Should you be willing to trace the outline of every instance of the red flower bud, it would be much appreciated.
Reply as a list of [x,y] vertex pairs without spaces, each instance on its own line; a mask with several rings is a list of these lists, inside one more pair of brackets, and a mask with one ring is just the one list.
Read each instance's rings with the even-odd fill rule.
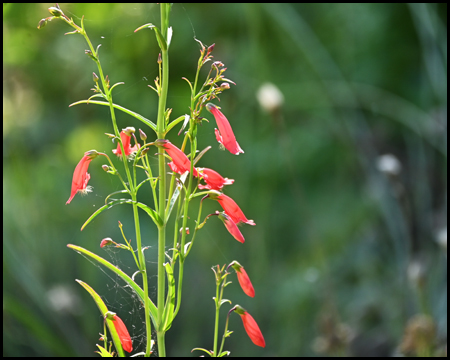
[[239,282],[245,294],[253,298],[255,295],[255,291],[253,286],[243,266],[238,263],[237,261],[233,261],[230,265],[235,269],[238,279]]
[[233,310],[238,313],[241,317],[245,329],[248,335],[254,344],[261,347],[265,348],[265,341],[263,336],[256,322],[252,316],[244,309],[237,304]]
[[100,246],[102,249],[105,246],[113,244],[118,245],[110,238],[106,238],[101,241]]
[[124,350],[130,353],[133,349],[132,345],[132,341],[128,331],[125,325],[121,319],[116,315],[114,315],[112,320],[115,328],[117,332],[121,343]]
[[212,103],[208,103],[205,108],[212,113],[215,118],[219,130],[215,129],[215,132],[217,141],[233,154],[238,155],[240,153],[244,153],[237,142],[234,134],[228,120],[218,108]]

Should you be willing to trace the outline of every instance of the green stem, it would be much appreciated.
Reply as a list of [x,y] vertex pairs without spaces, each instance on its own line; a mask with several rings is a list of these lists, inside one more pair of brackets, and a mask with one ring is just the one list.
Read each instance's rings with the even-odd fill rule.
[[214,339],[214,344],[213,349],[214,357],[217,357],[217,348],[218,332],[219,320],[220,304],[219,291],[220,283],[218,283],[216,287],[216,296],[215,300],[216,308],[215,320]]
[[[166,193],[165,158],[162,150],[158,157],[159,159],[159,214],[164,224],[158,228],[158,276],[157,309],[158,307],[157,320],[158,325],[157,332],[158,356],[166,356],[165,347],[165,332],[163,320],[165,301],[165,270],[164,268],[165,254],[166,220],[165,215]],[[161,89],[158,107],[157,130],[157,135],[159,139],[164,139],[165,135],[165,112],[168,88],[169,70],[169,58],[167,49],[161,49],[162,55],[162,68],[163,72],[161,82]],[[161,12],[161,31],[164,38],[167,39],[168,25],[168,7],[171,5],[162,3],[160,8]]]

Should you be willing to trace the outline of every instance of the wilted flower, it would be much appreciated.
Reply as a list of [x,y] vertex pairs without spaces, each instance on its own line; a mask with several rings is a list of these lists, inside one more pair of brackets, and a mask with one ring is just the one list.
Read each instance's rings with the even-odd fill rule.
[[87,171],[90,163],[92,159],[96,157],[99,154],[94,150],[85,153],[83,157],[77,165],[74,171],[72,182],[72,186],[71,193],[70,197],[66,203],[69,204],[77,192],[80,192],[84,194],[88,192],[92,191],[92,187],[87,185],[90,178],[90,174]]
[[218,108],[212,103],[208,103],[205,108],[212,113],[215,118],[219,130],[215,129],[216,139],[221,144],[234,155],[238,155],[240,153],[244,153],[237,142],[234,134],[228,120]]
[[253,286],[243,266],[236,261],[234,261],[228,266],[232,266],[234,270],[235,269],[240,285],[243,290],[245,294],[253,298],[255,295],[255,291]]
[[244,327],[248,335],[254,344],[261,347],[265,348],[265,341],[263,336],[256,322],[252,316],[244,309],[241,306],[237,305],[232,309],[240,315],[243,322]]
[[220,174],[213,170],[208,168],[197,168],[203,176],[203,180],[205,181],[207,185],[205,185],[199,184],[199,189],[219,190],[220,191],[222,189],[224,185],[228,185],[233,184],[234,180],[234,179],[223,178]]
[[116,315],[114,315],[112,320],[115,328],[117,332],[121,343],[124,350],[130,353],[133,349],[132,345],[132,341],[128,331],[125,325],[121,319]]
[[[122,130],[120,134],[121,139],[123,147],[125,152],[125,156],[128,156],[139,149],[139,144],[135,144],[132,148],[130,144],[132,134],[136,131],[133,127],[126,127],[128,128]],[[117,145],[117,149],[113,149],[112,151],[115,155],[120,156],[122,155],[122,150],[119,142]]]

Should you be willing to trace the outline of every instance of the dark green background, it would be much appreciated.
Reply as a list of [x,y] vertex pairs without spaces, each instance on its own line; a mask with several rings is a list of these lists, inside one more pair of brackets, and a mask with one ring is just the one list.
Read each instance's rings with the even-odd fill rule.
[[[242,226],[246,244],[236,242],[217,219],[211,219],[200,233],[186,263],[182,309],[167,336],[167,353],[171,356],[189,355],[192,347],[212,348],[214,279],[211,266],[237,260],[246,267],[257,292],[254,300],[245,296],[233,276],[224,296],[246,308],[258,322],[267,342],[266,349],[256,348],[248,338],[237,315],[230,318],[230,330],[235,331],[224,346],[234,356],[391,355],[397,352],[409,320],[417,313],[431,314],[437,331],[432,343],[439,348],[447,339],[447,263],[446,250],[447,186],[447,5],[359,4],[239,4],[173,5],[170,21],[174,31],[170,51],[170,82],[168,106],[173,108],[172,119],[188,112],[189,90],[182,76],[193,79],[200,50],[194,36],[207,45],[215,43],[214,60],[221,60],[228,69],[225,75],[237,83],[222,95],[220,104],[246,154],[235,156],[219,149],[214,134],[215,123],[211,115],[199,131],[199,147],[213,146],[199,165],[213,168],[236,183],[225,190],[258,226]],[[91,285],[128,324],[136,350],[143,350],[142,309],[122,283],[65,246],[70,243],[85,247],[120,265],[130,276],[134,271],[128,254],[99,249],[102,238],[122,239],[116,222],[121,221],[128,238],[135,240],[131,210],[127,205],[109,210],[80,232],[81,225],[111,192],[120,190],[120,183],[101,169],[102,160],[90,163],[92,193],[85,197],[78,196],[67,206],[73,169],[85,151],[95,149],[111,154],[113,146],[103,133],[112,131],[108,108],[92,105],[67,106],[90,96],[95,65],[83,52],[87,47],[81,35],[62,35],[72,28],[56,19],[39,31],[36,26],[52,4],[3,4],[3,356],[90,356],[96,348],[103,321],[89,295],[74,281],[79,278]],[[100,55],[104,71],[113,82],[125,81],[113,94],[115,102],[156,121],[157,97],[148,87],[157,75],[157,44],[152,30],[132,31],[147,22],[159,25],[159,6],[136,4],[60,4],[63,11],[80,25],[81,16],[94,47],[101,43]],[[284,95],[284,105],[271,115],[263,110],[256,99],[257,89],[265,82],[273,82]],[[156,270],[156,231],[145,217],[141,217],[150,272]],[[400,175],[390,176],[377,168],[380,155],[394,154],[403,166]],[[152,131],[124,113],[117,113],[119,128],[130,126],[143,129],[153,139]],[[221,208],[211,200],[203,209],[204,215]],[[178,128],[168,137],[179,146]],[[141,200],[152,204],[149,193],[142,192]],[[154,297],[156,276],[149,279]],[[220,330],[229,307],[224,305]]]

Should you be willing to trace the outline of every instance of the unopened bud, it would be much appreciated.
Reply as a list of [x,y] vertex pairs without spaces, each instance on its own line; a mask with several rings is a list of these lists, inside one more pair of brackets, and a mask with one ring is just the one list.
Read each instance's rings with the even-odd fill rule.
[[106,172],[110,170],[110,167],[108,165],[104,164],[103,166],[102,164],[102,169]]
[[59,16],[64,15],[61,9],[60,9],[56,7],[51,7],[47,10],[49,10],[50,14],[56,17],[61,17]]
[[106,238],[101,241],[100,246],[102,249],[105,246],[115,244],[113,245],[118,245],[110,238]]
[[161,53],[159,53],[157,63],[160,64],[162,63]]
[[93,80],[96,84],[98,82],[99,78],[95,73],[94,71],[93,74]]
[[213,51],[215,44],[212,44],[212,45],[208,47],[207,54],[208,55]]
[[222,67],[225,65],[220,61],[216,61],[210,66],[214,67],[218,67],[216,68]]
[[147,138],[147,136],[142,129],[139,129],[140,137],[141,140],[145,141]]
[[222,90],[230,89],[230,87],[229,83],[225,82],[221,84],[220,87]]
[[44,27],[47,23],[48,22],[48,18],[44,18],[46,19],[41,19],[38,24],[38,27],[36,28],[40,29]]

